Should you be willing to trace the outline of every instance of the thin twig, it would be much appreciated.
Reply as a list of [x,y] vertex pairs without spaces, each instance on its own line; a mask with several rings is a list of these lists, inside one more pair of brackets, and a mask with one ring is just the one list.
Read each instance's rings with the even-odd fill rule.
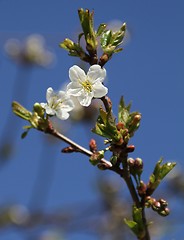
[[[79,150],[79,152],[83,153],[83,154],[88,156],[90,157],[94,154],[91,151],[83,147],[70,139],[64,135],[60,133],[56,130],[52,128],[49,128],[49,130],[47,130],[47,133],[49,133],[54,136],[67,143],[71,146]],[[111,168],[112,166],[112,164],[108,161],[103,158],[100,161],[105,164],[108,168]]]

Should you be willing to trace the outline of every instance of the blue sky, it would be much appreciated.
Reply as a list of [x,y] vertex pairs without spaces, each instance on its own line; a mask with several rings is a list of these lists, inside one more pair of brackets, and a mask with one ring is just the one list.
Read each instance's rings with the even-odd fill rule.
[[[183,140],[184,130],[183,126],[184,112],[183,106],[184,98],[183,90],[184,62],[184,33],[183,29],[184,17],[183,13],[184,5],[183,0],[173,1],[160,0],[125,1],[115,0],[111,3],[107,1],[92,1],[72,0],[68,1],[34,0],[30,1],[20,0],[15,1],[9,0],[0,0],[0,71],[1,75],[0,102],[1,109],[0,120],[0,135],[4,129],[12,99],[13,85],[22,70],[12,61],[8,58],[4,50],[4,44],[10,38],[16,38],[22,41],[29,35],[35,33],[44,35],[47,47],[56,55],[55,63],[49,69],[35,68],[22,73],[21,80],[30,82],[26,92],[27,100],[26,107],[31,108],[35,102],[44,102],[46,89],[51,86],[56,90],[68,81],[68,69],[74,64],[78,63],[76,58],[69,57],[65,51],[59,48],[59,44],[66,36],[76,40],[76,32],[80,32],[77,9],[82,7],[95,11],[95,27],[102,22],[108,23],[112,20],[119,20],[127,23],[129,38],[122,52],[114,56],[106,66],[108,77],[107,85],[109,89],[109,95],[113,103],[114,114],[117,114],[117,105],[122,94],[127,102],[132,101],[132,109],[142,112],[142,120],[140,129],[132,140],[136,147],[133,157],[142,157],[146,166],[144,176],[146,182],[156,162],[162,155],[166,161],[176,161],[179,168],[183,168],[184,153],[183,148]],[[24,122],[19,120],[19,129],[12,138],[16,139],[16,152],[10,160],[0,166],[0,186],[1,192],[0,205],[16,203],[37,208],[40,207],[49,211],[64,207],[70,204],[95,200],[98,196],[96,192],[95,180],[100,171],[90,165],[87,158],[78,154],[68,156],[60,153],[60,149],[66,145],[60,142],[46,141],[42,133],[32,130],[25,140],[21,140],[20,136]],[[72,138],[87,147],[89,139],[94,135],[85,133],[93,126],[73,125],[68,135]],[[36,179],[47,179],[50,186],[45,199],[40,191],[38,184],[36,186],[37,192],[33,193]],[[174,230],[167,239],[181,239]],[[4,232],[3,239],[8,240],[12,239],[12,233]],[[42,177],[38,176],[39,166],[46,169]],[[82,239],[81,236],[69,236],[69,239]],[[21,92],[25,90],[27,84],[23,81]],[[16,239],[25,239],[21,235]],[[6,134],[11,135],[9,129]],[[88,240],[87,236],[82,238]],[[12,117],[14,122],[16,117]],[[37,197],[33,197],[34,193]]]

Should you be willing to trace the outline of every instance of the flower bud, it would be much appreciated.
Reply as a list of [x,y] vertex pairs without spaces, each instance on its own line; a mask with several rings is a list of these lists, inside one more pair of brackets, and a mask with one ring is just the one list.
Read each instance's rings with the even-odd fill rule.
[[161,208],[161,206],[160,202],[157,201],[152,204],[152,208],[153,210],[158,212]]
[[145,201],[145,206],[147,207],[151,207],[156,201],[156,199],[151,197],[152,196],[146,196]]
[[133,145],[129,145],[128,147],[127,145],[126,151],[129,153],[134,151],[135,150],[135,146]]
[[142,172],[143,166],[143,162],[141,158],[136,158],[134,164],[134,168],[135,166],[136,170],[141,170]]
[[130,169],[134,167],[134,162],[136,161],[132,158],[128,158],[127,162],[129,167],[130,167]]
[[93,153],[97,151],[97,145],[95,140],[93,139],[91,139],[89,145],[90,149]]
[[67,38],[62,42],[60,43],[60,47],[61,47],[69,51],[70,49],[71,51],[74,47],[74,42],[71,40]]
[[124,128],[124,124],[122,122],[118,122],[116,126],[117,128],[117,130],[123,129]]
[[168,205],[167,201],[163,199],[161,199],[157,201],[161,202],[160,203],[163,209],[164,208],[168,206]]
[[140,122],[141,118],[141,114],[136,114],[133,119],[133,124],[135,125]]
[[146,194],[147,186],[143,181],[140,181],[140,186],[137,188],[138,190],[139,195],[142,196]]
[[169,215],[170,211],[169,208],[164,208],[164,210],[158,212],[161,216],[165,216]]

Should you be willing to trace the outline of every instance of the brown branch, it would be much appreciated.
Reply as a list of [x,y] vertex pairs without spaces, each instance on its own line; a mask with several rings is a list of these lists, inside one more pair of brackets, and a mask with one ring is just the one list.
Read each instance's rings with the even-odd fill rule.
[[[63,141],[67,143],[74,148],[77,149],[78,152],[82,152],[81,153],[90,157],[94,154],[89,150],[83,147],[70,139],[64,135],[60,133],[52,127],[51,122],[50,125],[48,129],[47,128],[46,133],[48,133]],[[107,168],[111,168],[112,166],[112,164],[108,161],[102,158],[100,161],[101,163],[105,164]]]

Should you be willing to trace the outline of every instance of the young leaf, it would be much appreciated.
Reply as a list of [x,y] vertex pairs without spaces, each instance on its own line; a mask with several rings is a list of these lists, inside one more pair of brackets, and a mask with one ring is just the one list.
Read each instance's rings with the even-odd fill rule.
[[130,113],[131,103],[130,104],[126,106],[124,100],[123,95],[120,100],[118,112],[118,121],[121,122],[126,126],[127,123],[129,118]]
[[120,137],[120,136],[116,127],[115,119],[112,115],[111,108],[108,113],[101,108],[100,110],[100,114],[98,118],[97,119],[96,125],[95,126],[93,130],[92,128],[92,132],[93,132],[99,135],[107,138],[112,140],[113,141],[119,141]]
[[149,195],[151,195],[156,189],[159,185],[160,183],[167,174],[175,167],[176,163],[174,162],[169,162],[162,165],[161,164],[163,160],[162,157],[157,163],[151,176],[150,177],[148,185],[148,190],[147,190]]
[[20,104],[18,102],[14,101],[13,103],[12,101],[12,109],[14,113],[15,114],[21,118],[25,120],[28,120],[29,121],[32,115],[32,113],[25,108]]
[[139,231],[138,230],[138,225],[135,221],[131,220],[124,219],[125,224],[133,231],[133,233],[137,236]]
[[132,210],[133,220],[126,220],[126,219],[124,220],[127,225],[133,232],[138,238],[139,239],[143,239],[143,238],[145,235],[144,225],[142,217],[142,208],[138,208],[134,205]]

